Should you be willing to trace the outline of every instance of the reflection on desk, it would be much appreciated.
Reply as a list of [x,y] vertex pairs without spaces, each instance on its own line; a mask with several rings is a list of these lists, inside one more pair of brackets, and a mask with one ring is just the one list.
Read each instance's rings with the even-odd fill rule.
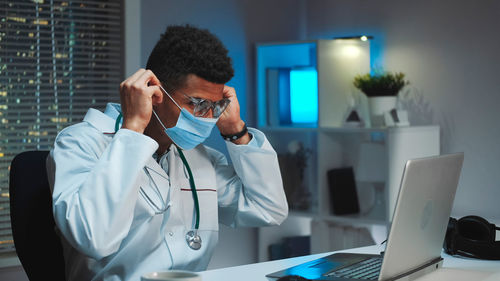
[[[496,281],[500,280],[500,272],[496,272],[473,270],[468,270],[453,268],[442,268],[440,269],[421,277],[415,280],[422,281],[450,280],[457,281]],[[498,267],[497,270],[500,270]]]
[[[500,281],[500,261],[491,261],[453,257],[442,252],[442,257],[444,258],[443,267],[427,275],[417,279],[417,281],[452,281]],[[292,258],[240,266],[212,270],[201,272],[203,281],[264,281],[273,280],[265,277],[266,274],[287,268],[332,254],[334,252],[326,253]],[[385,247],[376,245],[367,247],[338,251],[341,252],[376,254],[382,251]]]

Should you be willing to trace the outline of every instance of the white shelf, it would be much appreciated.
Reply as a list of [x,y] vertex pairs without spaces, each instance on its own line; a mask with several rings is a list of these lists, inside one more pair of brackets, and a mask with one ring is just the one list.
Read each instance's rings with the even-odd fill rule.
[[369,215],[361,215],[357,214],[353,215],[345,215],[341,216],[335,215],[320,215],[316,213],[290,210],[289,216],[302,217],[307,217],[313,219],[326,221],[339,224],[350,225],[387,225],[387,220],[379,218],[374,218]]
[[305,217],[314,218],[318,218],[319,216],[317,212],[302,211],[298,210],[290,210],[289,213],[289,215],[299,217]]
[[317,131],[317,127],[311,126],[278,126],[276,127],[259,127],[259,131],[260,130],[264,132],[315,132]]
[[351,215],[339,216],[335,216],[331,215],[333,216],[319,216],[318,219],[339,224],[354,225],[382,225],[386,226],[388,222],[384,219],[372,218],[368,216],[362,215]]
[[259,130],[266,132],[293,132],[295,131],[300,132],[304,131],[309,132],[315,132],[330,133],[334,134],[339,133],[368,133],[377,132],[386,133],[390,131],[393,132],[406,132],[410,131],[414,132],[419,131],[425,131],[434,130],[436,126],[432,125],[422,126],[416,126],[394,127],[372,127],[368,128],[362,127],[319,127],[315,125],[303,125],[297,124],[299,125],[277,126],[269,126],[259,127]]

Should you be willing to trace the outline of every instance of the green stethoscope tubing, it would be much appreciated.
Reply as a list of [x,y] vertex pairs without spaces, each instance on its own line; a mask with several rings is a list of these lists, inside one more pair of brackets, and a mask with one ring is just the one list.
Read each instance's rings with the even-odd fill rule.
[[120,123],[122,118],[122,114],[121,111],[116,119],[115,124],[115,134],[118,131],[120,127]]
[[[195,209],[196,217],[195,226],[195,230],[199,229],[200,214],[199,207],[199,202],[193,175],[191,170],[183,153],[181,148],[178,147],[179,154],[182,161],[187,170],[189,177],[189,181],[191,190],[193,197]],[[116,120],[115,125],[115,133],[119,130],[122,117],[122,113],[120,112]]]
[[199,221],[200,215],[199,206],[199,202],[198,198],[195,184],[194,179],[192,172],[182,151],[182,149],[178,148],[179,154],[183,163],[188,171],[190,186],[195,206],[196,218],[195,225],[195,229],[198,230],[199,228]]

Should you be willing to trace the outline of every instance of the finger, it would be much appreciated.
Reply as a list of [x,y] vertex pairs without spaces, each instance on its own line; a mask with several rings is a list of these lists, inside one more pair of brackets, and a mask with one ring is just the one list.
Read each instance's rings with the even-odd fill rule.
[[230,98],[237,95],[236,94],[236,93],[234,88],[226,85],[224,85],[223,92],[223,98]]
[[161,85],[161,82],[151,70],[151,72],[152,76],[150,80],[149,81],[149,82],[153,82],[152,85]]
[[151,86],[150,85],[147,89],[149,93],[147,93],[151,95],[153,105],[161,104],[163,101],[163,93],[160,88],[159,86],[155,85]]
[[159,80],[154,74],[151,70],[145,70],[142,74],[135,82],[136,84],[141,85],[148,85],[148,81],[150,85],[159,85],[161,84]]
[[122,84],[130,84],[136,81],[146,70],[142,68],[140,69],[130,76],[124,81],[123,80]]

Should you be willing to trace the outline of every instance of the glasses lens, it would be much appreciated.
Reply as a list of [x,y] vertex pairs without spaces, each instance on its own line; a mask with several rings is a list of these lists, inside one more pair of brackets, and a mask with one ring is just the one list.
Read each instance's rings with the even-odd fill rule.
[[199,101],[195,106],[194,111],[194,115],[197,117],[203,117],[207,114],[211,107],[213,107],[213,102],[209,100],[199,100]]
[[229,105],[230,101],[229,99],[223,99],[219,101],[215,102],[213,102],[209,100],[205,100],[199,99],[196,103],[193,112],[194,112],[194,116],[198,117],[202,117],[206,116],[206,115],[211,108],[213,109],[213,118],[217,118],[224,112],[228,105]]
[[226,109],[230,102],[230,100],[228,99],[223,99],[215,103],[214,104],[213,114],[214,118],[218,118],[225,110]]

